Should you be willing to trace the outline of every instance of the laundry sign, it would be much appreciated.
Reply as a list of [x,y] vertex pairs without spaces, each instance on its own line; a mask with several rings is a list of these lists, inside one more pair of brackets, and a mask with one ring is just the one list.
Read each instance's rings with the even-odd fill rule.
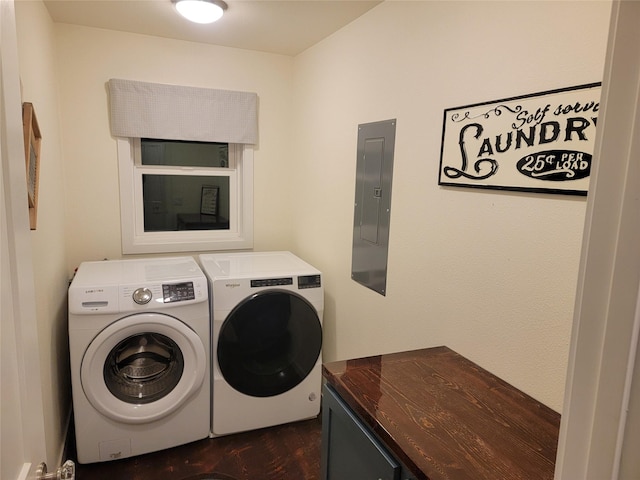
[[591,84],[464,106],[445,110],[440,162],[439,185],[578,195],[586,195],[588,191],[600,101],[601,83]]

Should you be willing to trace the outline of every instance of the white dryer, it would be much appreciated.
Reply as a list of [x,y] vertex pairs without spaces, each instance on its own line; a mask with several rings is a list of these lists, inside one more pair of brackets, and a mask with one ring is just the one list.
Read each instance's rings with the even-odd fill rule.
[[85,463],[113,460],[164,449],[208,437],[210,421],[210,334],[207,279],[192,257],[85,262],[81,264],[69,288],[69,334],[71,375],[78,462]]
[[212,311],[212,437],[292,422],[317,416],[320,410],[321,390],[323,292],[321,272],[289,252],[237,253],[200,255],[199,259],[209,282]]

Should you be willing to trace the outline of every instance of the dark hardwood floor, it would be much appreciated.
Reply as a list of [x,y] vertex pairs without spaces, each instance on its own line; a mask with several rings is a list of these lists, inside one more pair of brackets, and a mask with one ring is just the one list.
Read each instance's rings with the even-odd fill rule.
[[189,478],[217,478],[203,474],[217,473],[221,479],[248,480],[319,480],[320,471],[321,417],[317,418],[259,430],[198,441],[185,445],[162,451],[116,461],[82,465],[78,464],[76,476],[77,480],[181,480]]

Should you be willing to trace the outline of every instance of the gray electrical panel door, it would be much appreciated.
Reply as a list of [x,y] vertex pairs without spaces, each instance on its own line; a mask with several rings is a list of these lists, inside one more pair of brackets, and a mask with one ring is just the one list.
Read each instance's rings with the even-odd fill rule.
[[392,180],[396,119],[358,125],[357,157],[352,262],[352,278],[363,285],[383,295],[386,295],[386,283]]

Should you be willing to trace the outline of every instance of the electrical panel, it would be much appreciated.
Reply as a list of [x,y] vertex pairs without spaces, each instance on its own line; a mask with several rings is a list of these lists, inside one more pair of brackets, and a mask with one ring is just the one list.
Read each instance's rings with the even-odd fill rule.
[[386,296],[386,285],[392,182],[396,119],[358,125],[357,157],[352,258],[352,279],[381,294]]

